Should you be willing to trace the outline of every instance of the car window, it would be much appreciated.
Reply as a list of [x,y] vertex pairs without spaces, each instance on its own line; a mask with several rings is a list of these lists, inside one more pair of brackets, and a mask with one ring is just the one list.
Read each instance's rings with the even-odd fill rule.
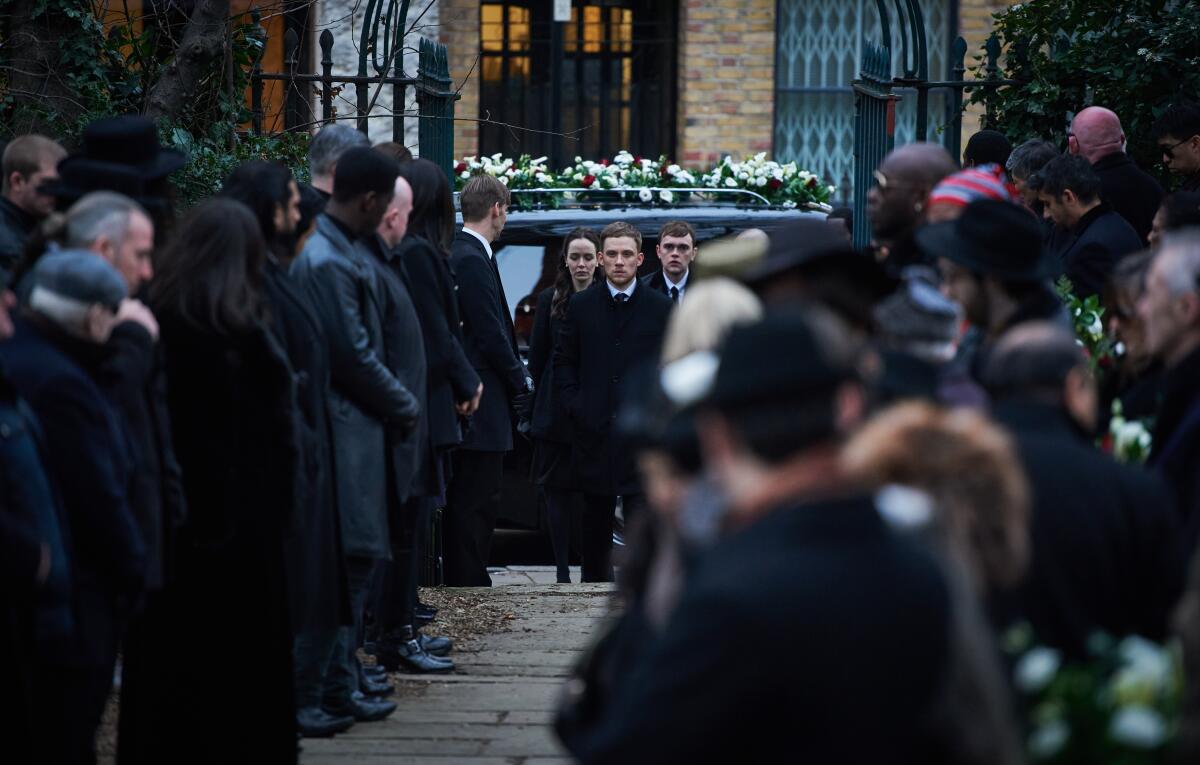
[[496,262],[501,276],[510,315],[515,317],[518,303],[534,291],[542,272],[544,247],[527,245],[508,245],[496,251]]

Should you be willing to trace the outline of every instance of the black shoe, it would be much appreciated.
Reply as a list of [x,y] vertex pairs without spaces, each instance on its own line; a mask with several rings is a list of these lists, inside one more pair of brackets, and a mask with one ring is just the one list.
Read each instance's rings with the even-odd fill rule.
[[320,738],[329,737],[347,730],[355,724],[355,718],[349,715],[343,716],[334,716],[319,707],[305,707],[297,711],[296,718],[298,731],[303,738]]
[[557,568],[557,583],[564,584],[570,584],[571,582],[569,568],[565,567]]
[[437,608],[419,602],[414,610],[414,617],[416,622],[420,625],[428,624],[435,618],[438,612]]
[[383,720],[394,712],[398,706],[394,703],[386,700],[369,698],[356,691],[350,699],[336,706],[328,706],[323,709],[332,716],[349,716],[358,722],[373,722]]
[[380,663],[391,671],[398,670],[415,673],[443,673],[453,671],[454,665],[451,660],[430,655],[422,647],[411,628],[405,628],[380,642],[380,653],[378,657]]
[[428,654],[435,657],[445,657],[450,653],[453,647],[452,641],[448,638],[443,636],[428,636],[421,633],[418,638],[422,649]]
[[374,697],[382,697],[389,696],[395,693],[395,689],[393,685],[384,678],[378,679],[364,675],[359,677],[359,687],[361,691],[365,696]]
[[368,677],[378,680],[383,680],[387,678],[387,670],[380,664],[360,664],[358,668]]

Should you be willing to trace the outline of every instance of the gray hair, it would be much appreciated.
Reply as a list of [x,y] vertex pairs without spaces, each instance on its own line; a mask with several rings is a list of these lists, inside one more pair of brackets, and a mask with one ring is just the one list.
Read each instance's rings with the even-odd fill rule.
[[347,125],[335,123],[322,128],[309,142],[308,155],[309,170],[312,176],[324,176],[330,174],[339,158],[349,149],[357,147],[369,147],[370,143],[366,135]]
[[1010,177],[1027,179],[1040,170],[1049,162],[1059,156],[1061,152],[1053,143],[1040,139],[1035,139],[1024,142],[1013,150],[1006,163],[1006,169]]
[[143,207],[126,196],[111,191],[98,191],[87,194],[81,198],[66,211],[62,246],[69,249],[88,249],[99,239],[104,236],[119,246],[127,234],[132,216],[138,214],[150,218]]
[[1156,259],[1165,282],[1172,295],[1200,292],[1200,227],[1189,227],[1165,234]]

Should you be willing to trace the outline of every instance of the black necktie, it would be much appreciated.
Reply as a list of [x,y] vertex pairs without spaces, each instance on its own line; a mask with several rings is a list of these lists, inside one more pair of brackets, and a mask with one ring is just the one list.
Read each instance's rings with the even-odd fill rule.
[[672,286],[670,289],[670,297],[673,302],[678,303],[680,295],[678,287]]
[[613,298],[619,303],[623,303],[627,301],[629,296],[624,293],[617,293]]

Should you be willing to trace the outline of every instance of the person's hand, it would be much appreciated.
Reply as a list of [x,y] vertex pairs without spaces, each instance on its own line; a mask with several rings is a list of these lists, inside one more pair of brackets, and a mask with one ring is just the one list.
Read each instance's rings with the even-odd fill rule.
[[146,329],[155,341],[159,338],[159,327],[156,319],[148,307],[143,303],[136,299],[127,298],[121,303],[116,316],[117,324],[128,321],[132,321],[141,325]]
[[483,391],[483,383],[481,382],[478,386],[474,397],[466,401],[460,402],[456,407],[458,414],[465,416],[469,416],[475,413],[479,407]]
[[533,404],[533,392],[523,392],[514,396],[512,400],[512,407],[518,419],[527,421],[531,419]]

